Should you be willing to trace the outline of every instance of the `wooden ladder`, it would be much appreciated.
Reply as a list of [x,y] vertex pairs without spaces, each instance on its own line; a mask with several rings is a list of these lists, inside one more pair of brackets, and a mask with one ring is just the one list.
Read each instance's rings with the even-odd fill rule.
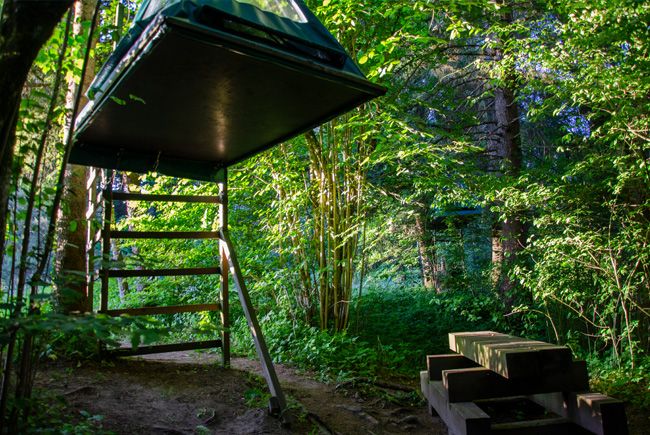
[[[112,228],[113,201],[158,201],[188,203],[220,204],[219,198],[215,196],[177,195],[164,195],[129,193],[114,191],[110,185],[103,190],[104,210],[103,228],[101,232],[103,265],[99,271],[101,282],[101,289],[99,313],[115,316],[126,314],[133,316],[216,311],[222,311],[222,321],[228,318],[227,304],[219,303],[145,307],[122,309],[108,309],[109,291],[109,278],[175,276],[223,275],[220,266],[206,267],[148,269],[123,269],[109,268],[111,251],[111,241],[117,239],[157,239],[161,240],[184,239],[219,239],[219,233],[207,231],[117,231]],[[227,332],[220,339],[157,345],[117,348],[106,352],[113,356],[129,356],[209,348],[222,348],[224,365],[229,364],[229,345],[224,343],[229,340]],[[221,300],[227,299],[227,294],[221,293]]]
[[[112,182],[106,181],[102,192],[96,190],[97,182],[103,172],[92,167],[87,188],[89,208],[88,213],[88,287],[87,294],[91,311],[95,281],[99,279],[101,284],[100,306],[98,312],[113,316],[169,314],[191,312],[220,311],[222,327],[221,339],[203,341],[114,349],[108,353],[113,356],[127,356],[221,347],[223,355],[223,363],[226,368],[230,365],[229,273],[232,277],[235,287],[252,335],[262,370],[271,394],[269,410],[276,415],[286,408],[286,400],[279,382],[255,312],[253,308],[228,228],[227,170],[222,170],[219,185],[219,196],[177,195],[159,195],[117,192],[112,190]],[[208,275],[220,274],[220,302],[214,303],[120,309],[109,309],[108,304],[109,279],[119,277]],[[108,268],[111,239],[219,239],[219,264],[212,267],[169,269],[150,269],[128,270]],[[167,231],[163,232],[141,231],[116,231],[111,228],[113,202],[118,200],[143,201],[159,201],[215,204],[219,206],[219,231]],[[93,227],[93,223],[103,200],[103,225]],[[101,241],[100,267],[94,267],[98,259],[95,253],[95,245]],[[113,177],[103,177],[105,181]]]

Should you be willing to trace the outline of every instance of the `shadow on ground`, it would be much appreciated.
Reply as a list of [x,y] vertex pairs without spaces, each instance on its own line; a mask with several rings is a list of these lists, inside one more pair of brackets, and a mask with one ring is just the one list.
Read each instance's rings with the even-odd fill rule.
[[428,415],[424,402],[418,401],[415,395],[399,390],[392,390],[390,384],[377,387],[371,383],[359,384],[325,384],[314,380],[309,373],[301,373],[289,367],[277,366],[278,376],[289,399],[290,411],[282,419],[269,416],[266,408],[267,398],[259,363],[245,359],[233,359],[231,369],[221,367],[218,356],[208,353],[178,352],[137,359],[123,359],[110,362],[87,364],[75,367],[58,364],[46,365],[39,374],[35,385],[65,398],[67,412],[74,416],[83,412],[102,416],[103,429],[120,434],[301,434],[313,433],[334,434],[447,434],[446,428],[439,420]]

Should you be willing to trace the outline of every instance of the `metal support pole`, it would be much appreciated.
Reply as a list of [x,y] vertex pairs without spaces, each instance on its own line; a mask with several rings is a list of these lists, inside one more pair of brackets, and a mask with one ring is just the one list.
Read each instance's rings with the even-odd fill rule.
[[[220,240],[219,244],[220,250],[220,263],[221,273],[220,277],[221,297],[221,308],[222,334],[222,345],[223,367],[230,367],[230,339],[229,294],[228,281],[229,277],[228,272],[229,268],[227,255],[227,251],[224,240]],[[219,213],[219,224],[221,229],[227,228],[228,224],[228,207],[227,184],[227,179],[225,175],[223,180],[219,185],[219,194],[220,198]]]
[[[272,414],[278,414],[286,408],[286,400],[278,379],[255,312],[252,305],[248,291],[245,284],[241,270],[232,242],[230,238],[226,220],[224,220],[220,231],[222,240],[221,249],[228,261],[229,268],[245,315],[252,335],[265,378],[272,396],[269,404],[269,408]],[[223,193],[226,194],[227,180],[227,174],[224,174]],[[227,207],[227,201],[224,201],[224,207]],[[225,194],[223,198],[227,198]]]

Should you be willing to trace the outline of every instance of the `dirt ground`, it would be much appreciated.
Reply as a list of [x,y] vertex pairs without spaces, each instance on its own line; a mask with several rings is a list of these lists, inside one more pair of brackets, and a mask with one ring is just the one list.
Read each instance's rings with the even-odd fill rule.
[[245,359],[233,359],[231,369],[221,368],[218,355],[192,352],[177,352],[137,359],[123,359],[108,363],[83,364],[75,368],[57,363],[42,367],[36,381],[36,386],[64,397],[67,411],[72,415],[103,415],[102,428],[120,434],[331,434],[448,434],[444,424],[428,414],[426,405],[411,394],[388,387],[368,389],[369,385],[330,385],[315,381],[312,376],[281,365],[276,367],[280,381],[288,398],[290,410],[286,418],[269,417],[266,406],[265,385],[259,376],[261,372],[258,362]]

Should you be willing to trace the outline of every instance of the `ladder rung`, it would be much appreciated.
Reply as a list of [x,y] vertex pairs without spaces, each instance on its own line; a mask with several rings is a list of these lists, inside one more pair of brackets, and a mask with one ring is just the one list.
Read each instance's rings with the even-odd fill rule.
[[219,232],[213,231],[201,231],[197,232],[185,231],[167,231],[163,232],[149,231],[117,231],[111,230],[109,234],[112,239],[219,239]]
[[107,198],[111,195],[113,200],[153,201],[179,202],[192,203],[199,203],[220,204],[221,202],[220,198],[216,196],[200,195],[177,195],[155,194],[146,194],[134,193],[118,192],[114,191],[110,193],[108,191],[104,191],[104,197]]
[[137,348],[122,348],[107,350],[106,353],[111,356],[119,357],[124,356],[130,356],[151,354],[181,351],[199,349],[218,348],[222,347],[222,341],[219,339],[215,340],[192,342],[145,346],[141,346]]
[[195,304],[191,305],[163,306],[120,309],[115,309],[100,311],[101,314],[106,314],[110,316],[119,316],[123,314],[126,314],[134,316],[164,314],[172,314],[190,312],[219,311],[222,308],[220,304]]
[[203,268],[188,268],[166,269],[147,269],[121,270],[111,269],[101,271],[104,273],[108,272],[108,277],[113,278],[140,277],[171,276],[207,275],[212,274],[220,274],[220,267],[205,267]]

